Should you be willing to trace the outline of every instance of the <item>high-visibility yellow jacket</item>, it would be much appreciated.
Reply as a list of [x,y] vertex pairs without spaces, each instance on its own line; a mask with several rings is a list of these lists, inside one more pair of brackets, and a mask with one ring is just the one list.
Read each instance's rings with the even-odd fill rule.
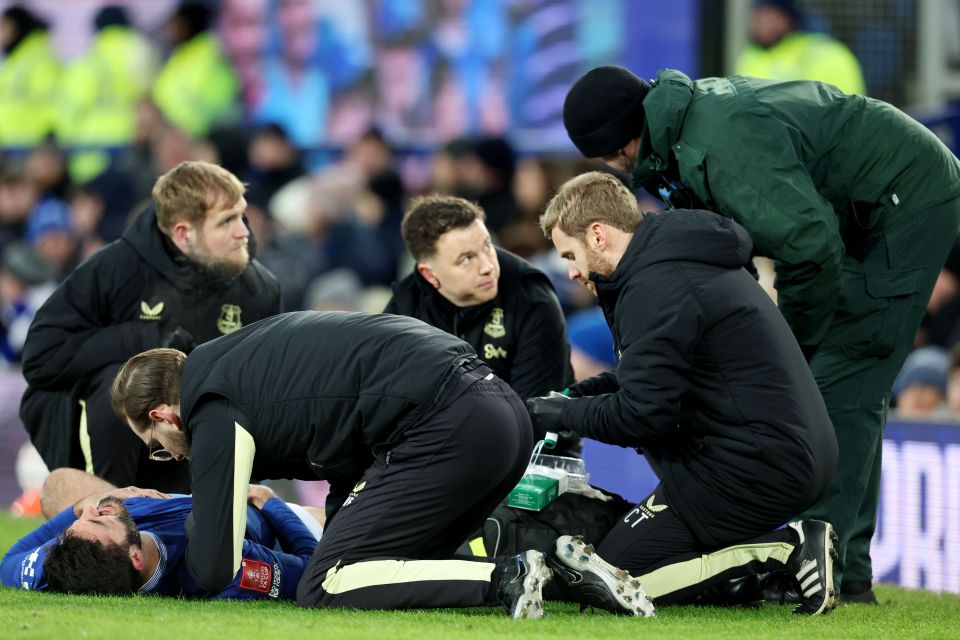
[[[66,69],[61,86],[57,108],[57,136],[64,146],[117,146],[131,143],[135,134],[137,101],[148,93],[156,72],[156,56],[149,42],[134,29],[116,24],[98,32],[89,51]],[[71,175],[76,182],[83,182],[96,176],[105,166],[107,159],[103,153],[83,152],[72,155],[70,163]]]
[[207,134],[213,124],[229,115],[238,97],[239,83],[233,70],[223,54],[219,43],[213,35],[205,32],[195,36],[175,49],[161,71],[153,90],[153,99],[168,120],[194,137],[201,137]]
[[30,146],[40,142],[54,129],[55,97],[61,72],[61,66],[53,50],[48,31],[35,31],[24,38],[0,64],[0,146]]
[[865,95],[866,90],[861,68],[855,56],[844,44],[824,34],[796,32],[787,36],[775,45],[767,49],[752,45],[738,57],[735,69],[737,75],[784,81],[799,80],[814,80],[834,85],[845,93]]

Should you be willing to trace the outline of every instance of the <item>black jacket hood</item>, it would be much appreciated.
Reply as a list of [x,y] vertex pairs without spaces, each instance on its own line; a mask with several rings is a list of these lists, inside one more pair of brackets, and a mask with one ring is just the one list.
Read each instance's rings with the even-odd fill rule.
[[609,276],[592,273],[590,278],[600,286],[607,285],[617,286],[628,277],[644,267],[660,262],[677,260],[697,262],[728,268],[741,268],[750,260],[752,252],[752,241],[745,229],[733,221],[708,211],[679,209],[646,214],[634,234],[623,257],[614,272]]

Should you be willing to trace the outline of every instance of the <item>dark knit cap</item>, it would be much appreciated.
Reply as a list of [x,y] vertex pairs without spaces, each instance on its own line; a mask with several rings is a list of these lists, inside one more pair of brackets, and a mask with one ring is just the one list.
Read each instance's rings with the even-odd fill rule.
[[569,91],[564,102],[563,114],[564,125],[571,140],[585,157],[592,158],[610,154],[618,150],[640,135],[644,127],[643,101],[650,89],[646,82],[626,69],[615,66],[601,66],[593,69],[580,78]]
[[95,16],[94,21],[95,27],[98,31],[113,26],[129,27],[131,24],[128,13],[124,7],[120,5],[108,5],[100,9]]
[[779,10],[791,18],[793,21],[798,23],[803,21],[803,15],[795,0],[754,0],[753,4],[753,8],[757,9],[762,8],[771,8]]

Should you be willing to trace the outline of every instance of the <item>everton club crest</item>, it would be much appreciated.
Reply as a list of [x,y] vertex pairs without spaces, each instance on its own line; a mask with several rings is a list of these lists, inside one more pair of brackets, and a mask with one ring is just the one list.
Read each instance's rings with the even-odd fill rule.
[[222,305],[220,315],[217,322],[217,328],[223,334],[228,334],[238,329],[242,326],[241,315],[241,310],[240,306],[229,304]]

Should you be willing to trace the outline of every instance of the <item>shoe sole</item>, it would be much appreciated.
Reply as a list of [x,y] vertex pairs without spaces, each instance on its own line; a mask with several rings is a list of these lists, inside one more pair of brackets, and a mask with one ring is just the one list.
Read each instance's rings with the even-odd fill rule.
[[545,616],[542,592],[543,587],[552,577],[552,571],[546,566],[544,554],[534,551],[528,551],[523,555],[529,569],[523,583],[524,592],[517,600],[511,613],[511,617],[515,619],[540,618]]
[[[582,572],[589,572],[596,576],[599,576],[622,609],[611,613],[646,617],[654,617],[656,613],[653,605],[645,593],[639,580],[630,576],[627,572],[608,563],[598,556],[592,546],[588,544],[582,538],[565,535],[558,538],[555,544],[556,556],[570,567]],[[593,604],[587,606],[599,606]]]
[[817,610],[811,612],[801,611],[802,604],[796,608],[794,612],[813,616],[826,614],[835,608],[837,604],[836,594],[833,579],[833,564],[838,558],[836,547],[838,543],[838,536],[830,523],[825,523],[826,527],[824,533],[824,538],[823,543],[827,551],[825,563],[826,596]]

